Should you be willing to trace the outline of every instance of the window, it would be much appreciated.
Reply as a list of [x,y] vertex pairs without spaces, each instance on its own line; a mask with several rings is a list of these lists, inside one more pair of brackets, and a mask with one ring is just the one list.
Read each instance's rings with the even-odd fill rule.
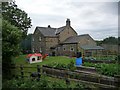
[[67,48],[63,48],[64,52],[66,49]]
[[39,37],[39,41],[41,41],[41,37]]
[[40,47],[39,52],[42,52],[41,48]]
[[41,60],[41,57],[39,56],[38,55],[37,60]]
[[35,58],[32,58],[32,61],[35,61]]
[[90,41],[89,38],[86,40]]
[[34,52],[34,47],[32,50],[33,54]]
[[71,46],[70,51],[74,51],[74,48],[72,47]]
[[33,36],[32,41],[34,41],[34,37]]

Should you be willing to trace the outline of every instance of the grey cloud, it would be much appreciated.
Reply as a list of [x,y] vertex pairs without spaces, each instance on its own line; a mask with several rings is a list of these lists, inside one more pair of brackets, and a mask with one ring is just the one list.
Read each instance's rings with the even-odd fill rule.
[[[70,17],[73,28],[79,33],[77,34],[89,34],[95,39],[102,39],[106,37],[112,35],[110,36],[115,36],[119,35],[117,33],[117,3],[107,2],[102,3],[104,2],[97,3],[93,2],[90,3],[86,2],[88,3],[78,2],[80,3],[72,2],[67,2],[68,7],[62,7],[52,8],[52,10],[56,13],[46,14],[42,13],[42,12],[38,14],[34,13],[30,13],[30,16],[32,19],[34,26],[42,26],[44,27],[50,24],[53,27],[60,27],[64,25],[65,25],[65,20]],[[74,18],[73,15],[76,15]],[[87,10],[86,8],[87,6]]]
[[[63,25],[65,21],[63,22],[63,20],[65,20],[65,17],[62,16],[58,16],[58,15],[46,15],[46,14],[30,14],[31,15],[31,17],[33,20],[34,25],[39,25],[40,26],[44,24],[44,25],[49,25],[49,24],[52,24],[55,25],[55,24],[60,24],[60,22],[63,22]],[[64,19],[63,18],[64,18]],[[53,27],[54,27],[54,26]]]

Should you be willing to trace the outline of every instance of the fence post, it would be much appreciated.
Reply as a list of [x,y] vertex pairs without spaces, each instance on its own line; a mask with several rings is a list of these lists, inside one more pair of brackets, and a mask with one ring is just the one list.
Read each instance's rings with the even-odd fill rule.
[[24,78],[23,66],[24,65],[20,65],[21,74],[21,78]]
[[120,75],[116,75],[114,76],[115,78],[115,86],[118,88],[115,90],[119,90],[120,88]]
[[37,67],[38,79],[37,79],[39,82],[41,74],[40,73],[40,65],[37,65]]
[[65,80],[67,87],[68,88],[70,84],[70,80],[68,79],[69,77],[68,71],[66,69],[65,71]]

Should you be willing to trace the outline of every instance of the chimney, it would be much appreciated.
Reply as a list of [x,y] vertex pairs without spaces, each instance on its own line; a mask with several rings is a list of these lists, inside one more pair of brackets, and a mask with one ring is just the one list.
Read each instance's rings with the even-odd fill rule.
[[50,24],[49,26],[48,24],[48,28],[51,28]]
[[66,26],[70,26],[70,19],[67,18],[66,22]]

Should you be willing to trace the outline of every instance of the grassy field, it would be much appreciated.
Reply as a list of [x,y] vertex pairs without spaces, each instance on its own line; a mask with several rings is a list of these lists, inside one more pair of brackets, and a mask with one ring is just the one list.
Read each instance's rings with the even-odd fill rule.
[[[71,58],[64,56],[49,56],[43,60],[43,61],[38,63],[34,63],[30,64],[31,63],[26,62],[26,56],[28,55],[21,55],[19,56],[14,58],[13,61],[14,62],[16,66],[18,66],[22,65],[26,67],[36,67],[34,68],[24,68],[24,71],[27,72],[36,72],[37,70],[37,65],[41,65],[39,66],[44,65],[48,65],[55,64],[53,65],[57,64],[55,65],[60,64],[68,65],[71,61],[75,62],[75,58]],[[17,69],[13,70],[11,71],[17,74],[20,75],[20,68],[16,68]],[[29,73],[25,73],[25,75],[29,75]]]
[[19,56],[14,58],[13,60],[16,65],[21,65],[21,64],[25,66],[31,66],[44,65],[55,63],[66,64],[71,63],[69,62],[74,61],[75,63],[75,58],[71,58],[64,56],[49,56],[42,61],[42,62],[30,64],[31,63],[26,62],[26,55],[21,55]]
[[[64,56],[49,56],[42,61],[42,62],[30,64],[31,63],[26,62],[26,55],[20,55],[20,56],[13,59],[15,64],[18,66],[22,65],[21,64],[26,67],[36,67],[34,68],[24,68],[24,71],[26,71],[25,75],[28,75],[27,71],[28,72],[36,72],[37,70],[37,65],[42,65],[40,66],[44,65],[47,65],[55,67],[59,67],[62,68],[67,66],[67,68],[70,64],[72,60],[73,61],[75,65],[75,58],[72,58]],[[113,76],[118,74],[118,69],[119,65],[117,64],[103,64],[105,63],[99,64],[100,63],[96,64],[92,63],[84,62],[83,66],[92,67],[94,67],[99,71],[97,72],[104,75]],[[18,68],[13,71],[14,72],[19,75],[20,75],[20,68]],[[74,70],[74,67],[73,68]]]
[[[51,56],[44,59],[46,60],[43,60],[43,62],[36,63],[30,64],[27,62],[26,61],[26,55],[21,55],[19,56],[14,58],[13,60],[15,64],[19,66],[20,65],[22,64],[23,65],[27,67],[27,66],[36,67],[38,65],[46,65],[56,63],[62,64],[66,64],[66,65],[70,63],[72,61],[76,62],[75,61],[75,58],[71,58],[64,56],[57,56],[53,57]],[[52,87],[63,88],[67,88],[67,87],[66,83],[64,79],[55,78],[47,76],[45,76],[45,77],[47,81],[46,83],[45,81],[41,82],[45,85],[47,84],[50,88]],[[16,85],[19,83],[21,84],[18,86],[17,87],[21,88],[22,87],[22,88],[24,87],[28,87],[29,84],[31,87],[30,88],[38,87],[37,84],[41,84],[41,83],[37,82],[33,83],[34,84],[32,85],[30,84],[32,83],[31,81],[29,80],[27,81],[31,82],[31,83],[26,83],[26,81],[24,82],[24,86],[22,86],[22,85],[21,82],[14,80],[12,80],[4,84],[5,86],[7,83],[7,87],[9,87],[11,85],[13,85],[10,87],[16,87]],[[78,82],[71,81],[69,87],[72,88],[77,88],[82,87],[82,89],[84,85],[80,84],[82,83],[76,83]],[[24,68],[24,71],[36,72],[37,70],[37,68]],[[17,75],[21,75],[20,70],[20,68],[16,68],[18,69],[15,69],[15,74]],[[24,73],[25,76],[29,76],[30,74],[28,73]],[[42,80],[44,77],[44,75],[43,75]],[[12,83],[16,83],[15,84],[10,84]],[[38,86],[42,87],[40,85]]]

